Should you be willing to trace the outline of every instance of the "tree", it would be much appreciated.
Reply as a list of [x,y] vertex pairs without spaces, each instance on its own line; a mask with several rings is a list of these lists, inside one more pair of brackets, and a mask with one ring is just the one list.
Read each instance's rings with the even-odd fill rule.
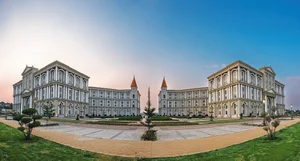
[[150,128],[153,128],[153,124],[150,122],[152,122],[151,120],[154,115],[155,108],[153,108],[151,107],[150,94],[150,87],[148,90],[148,98],[147,105],[144,110],[144,114],[146,115],[146,119],[145,124],[143,121],[142,124],[143,124],[147,127],[147,131],[142,135],[141,139],[144,140],[151,140],[153,141],[157,139],[156,136],[156,134],[157,130],[153,130]]
[[268,137],[270,140],[274,140],[275,139],[276,129],[279,125],[280,124],[280,120],[278,119],[272,119],[271,121],[271,119],[267,121],[267,127],[266,125],[263,129],[267,132],[268,136]]
[[44,105],[43,109],[44,115],[50,119],[51,119],[52,115],[55,110],[53,104],[49,104],[51,105]]
[[27,108],[22,111],[23,114],[18,114],[13,117],[14,120],[18,121],[18,122],[20,126],[19,128],[18,126],[18,130],[22,131],[24,135],[26,140],[30,140],[31,139],[31,135],[33,128],[40,126],[40,122],[39,121],[35,121],[42,118],[42,116],[38,115],[36,115],[37,111],[36,109],[32,108]]

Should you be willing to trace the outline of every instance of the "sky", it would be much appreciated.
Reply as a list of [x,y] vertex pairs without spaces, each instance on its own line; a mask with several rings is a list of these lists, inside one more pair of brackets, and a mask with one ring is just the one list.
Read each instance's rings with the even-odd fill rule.
[[276,73],[276,79],[285,84],[286,106],[289,107],[292,103],[294,108],[300,109],[300,68],[296,66],[300,60],[300,2],[296,0],[286,1],[230,0],[226,1],[220,0],[95,0],[84,1],[74,0],[30,1],[0,0],[0,101],[12,102],[12,85],[20,80],[22,71],[28,65],[40,68],[56,60],[60,61],[85,74],[90,76],[89,85],[93,86],[122,89],[129,88],[134,74],[141,94],[141,110],[146,105],[147,89],[151,87],[151,97],[153,106],[157,108],[158,102],[157,98],[164,75],[169,89],[180,89],[207,86],[207,76],[219,70],[223,67],[237,60],[241,60],[256,68],[267,66],[272,66]]

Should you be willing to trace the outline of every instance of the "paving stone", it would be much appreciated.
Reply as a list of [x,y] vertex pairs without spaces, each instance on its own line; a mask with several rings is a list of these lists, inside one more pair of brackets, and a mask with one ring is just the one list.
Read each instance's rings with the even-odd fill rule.
[[179,140],[186,139],[184,138],[174,130],[164,130],[162,131],[157,131],[157,134],[158,140]]
[[215,128],[204,128],[202,129],[197,129],[197,131],[199,131],[203,133],[205,133],[212,136],[221,135],[229,134],[232,133],[232,132],[219,129]]
[[107,129],[94,133],[87,135],[84,136],[95,138],[111,139],[111,138],[120,133],[124,131],[122,130],[116,130]]
[[74,131],[66,132],[68,133],[76,135],[81,135],[79,136],[87,135],[97,132],[102,131],[102,129],[90,128],[85,128],[83,129],[82,129]]
[[142,135],[144,131],[140,130],[124,130],[123,132],[111,139],[116,140],[140,140],[140,138]]
[[212,136],[210,134],[204,133],[200,131],[194,130],[196,129],[192,129],[190,130],[177,130],[177,133],[181,134],[180,135],[186,139],[200,138]]

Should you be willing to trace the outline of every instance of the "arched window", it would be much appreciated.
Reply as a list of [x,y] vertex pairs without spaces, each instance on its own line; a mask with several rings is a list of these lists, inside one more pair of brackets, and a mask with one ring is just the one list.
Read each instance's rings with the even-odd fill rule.
[[70,85],[74,85],[74,78],[72,73],[69,73],[69,83]]
[[59,76],[58,81],[61,82],[65,82],[65,72],[64,71],[60,69],[59,71],[59,75],[58,78]]
[[242,106],[242,113],[245,114],[245,102]]
[[221,114],[221,108],[219,104],[218,108],[218,112],[220,116]]
[[50,72],[49,77],[49,82],[55,81],[54,80],[54,72],[55,72],[53,68]]
[[232,70],[232,80],[233,82],[237,81],[237,73],[235,69],[233,72]]
[[76,87],[80,87],[80,79],[77,75],[76,80]]
[[226,104],[224,105],[225,109],[225,114],[228,115],[228,109]]
[[236,110],[236,104],[233,104],[234,114],[235,116],[236,114],[237,111]]
[[41,80],[41,84],[45,84],[46,82],[46,74],[44,74],[46,73],[42,74]]

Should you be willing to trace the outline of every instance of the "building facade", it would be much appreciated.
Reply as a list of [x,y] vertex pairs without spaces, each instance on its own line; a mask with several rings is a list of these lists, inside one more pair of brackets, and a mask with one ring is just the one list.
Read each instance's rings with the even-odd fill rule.
[[52,114],[58,117],[74,117],[78,115],[82,116],[89,115],[105,115],[110,116],[119,115],[123,116],[140,115],[140,94],[134,77],[132,81],[131,88],[123,90],[95,87],[88,87],[89,78],[88,76],[58,61],[56,61],[40,69],[33,67],[26,66],[22,74],[22,80],[13,85],[13,108],[17,113],[21,113],[24,108],[36,108],[39,114],[43,114],[43,109],[44,105],[54,105],[55,112]]
[[240,117],[240,114],[243,114],[243,116],[258,115],[260,116],[262,112],[266,111],[270,114],[274,114],[283,115],[285,106],[284,103],[284,85],[281,83],[275,80],[275,73],[271,67],[267,67],[256,69],[249,65],[241,61],[236,61],[208,77],[208,112],[216,117],[223,117],[236,118]]
[[133,78],[131,85],[131,89],[115,89],[96,87],[89,87],[89,107],[90,107],[89,111],[89,115],[98,116],[135,116],[140,115],[140,95],[135,78]]
[[207,87],[197,88],[186,89],[176,90],[168,90],[167,88],[167,84],[165,79],[164,77],[162,84],[161,89],[158,95],[159,105],[159,115],[166,116],[185,116],[189,115],[190,116],[194,115],[198,116],[199,115],[203,115],[207,114],[207,107],[208,89]]
[[68,116],[85,115],[88,111],[88,85],[89,77],[62,63],[58,61],[55,61],[41,69],[38,69],[32,66],[33,67],[26,66],[26,67],[22,74],[22,80],[13,85],[14,101],[13,109],[18,113],[21,113],[23,109],[28,108],[36,108],[39,114],[43,114],[43,109],[44,105],[53,105],[55,110],[54,115],[62,117]]

